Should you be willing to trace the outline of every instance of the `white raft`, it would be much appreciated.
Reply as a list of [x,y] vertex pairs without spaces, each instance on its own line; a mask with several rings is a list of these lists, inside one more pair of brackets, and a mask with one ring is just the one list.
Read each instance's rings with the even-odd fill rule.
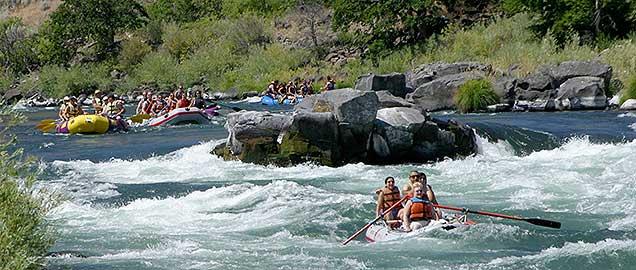
[[210,119],[204,111],[197,108],[191,107],[193,108],[178,108],[173,110],[168,113],[158,117],[153,118],[148,120],[148,126],[156,127],[157,126],[173,125],[196,124],[210,124]]
[[475,224],[475,222],[469,219],[464,215],[454,215],[450,216],[447,216],[443,219],[430,221],[428,225],[420,229],[410,232],[406,232],[400,228],[394,229],[390,229],[385,222],[379,222],[370,226],[367,230],[365,236],[366,240],[370,242],[386,241],[393,240],[413,235],[417,235],[423,232],[427,232],[439,229],[449,230],[461,227],[469,226]]

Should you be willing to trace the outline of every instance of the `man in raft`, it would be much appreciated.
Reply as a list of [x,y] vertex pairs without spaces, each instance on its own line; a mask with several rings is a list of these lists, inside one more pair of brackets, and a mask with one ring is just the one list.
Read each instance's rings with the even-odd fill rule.
[[[376,210],[377,216],[381,215],[384,211],[400,200],[401,199],[399,188],[395,184],[395,179],[389,176],[385,180],[385,187],[381,189],[378,195]],[[384,219],[388,221],[391,220],[398,220],[398,213],[401,208],[401,205],[396,207],[389,213],[384,216]]]
[[85,114],[81,107],[77,102],[77,98],[73,96],[69,98],[68,97],[68,101],[65,96],[65,100],[66,104],[64,107],[63,113],[62,114],[63,118],[62,119],[66,121],[71,119],[79,115]]
[[407,201],[404,207],[402,220],[404,231],[409,232],[427,226],[431,220],[438,220],[439,218],[432,204],[425,195],[424,186],[420,183],[415,183],[413,186],[413,192],[414,196]]

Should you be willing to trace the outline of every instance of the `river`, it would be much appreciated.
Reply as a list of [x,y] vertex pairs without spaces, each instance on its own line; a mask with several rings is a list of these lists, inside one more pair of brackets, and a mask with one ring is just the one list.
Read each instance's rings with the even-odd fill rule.
[[[59,236],[51,251],[69,254],[47,259],[47,269],[421,269],[633,269],[636,259],[636,114],[607,111],[585,112],[469,114],[438,113],[436,117],[457,119],[473,126],[479,133],[480,153],[471,157],[428,164],[380,166],[352,164],[337,168],[307,165],[284,168],[246,164],[236,161],[224,161],[210,154],[211,149],[225,138],[224,117],[219,117],[213,125],[136,129],[126,133],[91,136],[42,135],[33,128],[37,121],[54,116],[54,110],[34,110],[25,113],[30,120],[16,129],[20,145],[28,153],[41,159],[42,174],[39,186],[64,194],[68,198],[47,216]],[[528,223],[471,215],[478,225],[447,231],[433,231],[389,242],[368,243],[361,237],[344,247],[339,243],[373,218],[374,201],[373,190],[381,186],[386,176],[395,176],[400,187],[405,183],[408,172],[414,169],[426,172],[440,203],[480,210],[561,221],[561,230],[540,227]],[[258,105],[227,104],[262,110]]]

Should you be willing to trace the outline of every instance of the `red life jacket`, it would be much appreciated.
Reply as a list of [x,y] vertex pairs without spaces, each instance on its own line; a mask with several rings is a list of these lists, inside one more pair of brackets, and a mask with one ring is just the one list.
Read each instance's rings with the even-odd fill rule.
[[410,210],[410,216],[409,214],[410,219],[414,221],[430,219],[434,219],[435,213],[433,206],[430,201],[415,197],[410,199],[412,203]]
[[190,103],[187,99],[183,98],[177,101],[177,106],[175,107],[180,108],[188,107]]

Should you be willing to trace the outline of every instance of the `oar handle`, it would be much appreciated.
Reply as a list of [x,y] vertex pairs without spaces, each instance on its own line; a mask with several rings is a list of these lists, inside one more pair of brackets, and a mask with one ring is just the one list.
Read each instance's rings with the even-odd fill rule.
[[369,222],[363,227],[357,231],[351,236],[344,241],[343,240],[342,245],[346,245],[347,244],[355,238],[372,225],[385,215],[395,208],[408,198],[408,197],[405,196],[397,202],[390,206],[389,208],[382,212],[382,214],[378,216],[374,219]]

